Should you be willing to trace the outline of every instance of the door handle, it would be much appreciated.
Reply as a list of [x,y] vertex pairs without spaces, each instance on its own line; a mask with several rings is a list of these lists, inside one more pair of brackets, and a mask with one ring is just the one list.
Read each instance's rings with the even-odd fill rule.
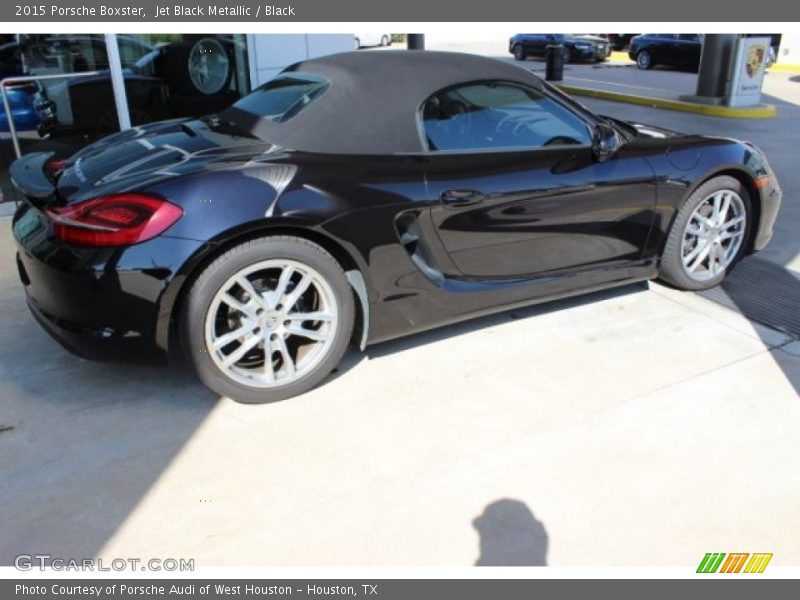
[[481,202],[486,198],[484,194],[476,190],[468,189],[450,189],[441,193],[440,198],[442,203],[451,207],[462,207],[477,204]]

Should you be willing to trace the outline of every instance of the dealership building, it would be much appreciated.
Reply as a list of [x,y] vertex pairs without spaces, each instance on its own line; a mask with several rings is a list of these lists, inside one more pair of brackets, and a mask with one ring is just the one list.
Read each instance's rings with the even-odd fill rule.
[[[2,139],[0,158],[0,187],[3,201],[15,200],[15,193],[8,177],[8,167],[19,152],[50,151],[65,155],[98,138],[124,127],[162,119],[209,114],[220,110],[273,76],[288,65],[306,59],[354,49],[353,34],[258,34],[226,35],[204,34],[48,34],[44,35],[6,35],[0,42],[0,79],[14,78],[5,83],[6,104],[0,112],[0,135]],[[9,123],[7,107],[14,117]]]

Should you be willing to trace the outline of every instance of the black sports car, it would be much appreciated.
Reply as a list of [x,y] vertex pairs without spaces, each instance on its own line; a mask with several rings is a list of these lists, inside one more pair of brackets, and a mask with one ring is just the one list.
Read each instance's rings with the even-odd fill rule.
[[679,288],[694,290],[716,286],[739,258],[762,247],[769,241],[782,193],[763,153],[746,141],[681,134],[598,116],[515,64],[465,54],[393,51],[379,53],[346,53],[295,64],[218,115],[148,124],[110,136],[61,161],[45,154],[29,154],[12,165],[11,177],[27,198],[13,219],[19,270],[33,314],[66,347],[84,356],[107,358],[136,352],[147,357],[165,356],[181,347],[203,381],[214,391],[248,403],[289,397],[316,386],[336,366],[350,343],[362,346],[494,311],[659,276]]
[[562,45],[564,62],[592,61],[598,62],[607,60],[611,53],[611,43],[602,37],[587,35],[553,34],[523,34],[515,34],[509,41],[509,51],[516,60],[524,60],[530,56],[545,57],[549,45]]

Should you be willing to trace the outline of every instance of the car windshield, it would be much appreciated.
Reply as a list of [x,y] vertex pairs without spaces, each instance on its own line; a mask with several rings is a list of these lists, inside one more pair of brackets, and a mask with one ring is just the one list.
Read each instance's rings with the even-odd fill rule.
[[330,85],[328,80],[319,76],[299,73],[292,73],[278,76],[255,90],[232,105],[233,113],[241,111],[258,118],[278,123],[284,122],[296,115],[324,92]]

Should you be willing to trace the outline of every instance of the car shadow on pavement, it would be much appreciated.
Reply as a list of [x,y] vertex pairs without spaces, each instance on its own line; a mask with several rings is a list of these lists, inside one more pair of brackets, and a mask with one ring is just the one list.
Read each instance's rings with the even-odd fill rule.
[[[137,507],[216,406],[218,398],[206,390],[186,368],[171,369],[85,361],[66,352],[41,329],[28,312],[14,269],[6,268],[0,272],[0,331],[0,452],[0,503],[3,513],[0,541],[0,565],[13,565],[16,556],[24,554],[49,554],[51,558],[80,559],[97,556]],[[2,252],[4,265],[13,253]]]
[[509,321],[528,318],[604,300],[646,291],[650,288],[647,282],[639,282],[614,288],[557,300],[548,301],[503,311],[486,316],[473,318],[369,346],[363,351],[352,346],[340,363],[321,385],[326,385],[358,366],[364,359],[374,359],[435,343],[453,337],[500,325]]
[[609,289],[558,300],[554,300],[504,311],[483,317],[470,319],[449,325],[414,334],[368,347],[363,354],[371,359],[380,357],[437,342],[452,337],[499,325],[510,321],[530,318],[575,307],[647,291],[649,287],[648,282],[640,282]]
[[473,520],[472,524],[480,536],[480,555],[474,565],[478,566],[547,566],[548,536],[543,523],[536,518],[528,506],[522,501],[511,499],[501,499],[488,504],[482,514]]
[[[772,262],[755,257],[750,257],[739,263],[720,285],[699,294],[737,312],[750,321],[781,332],[791,339],[796,340],[800,339],[800,276],[787,269]],[[800,396],[800,371],[787,352],[778,347],[773,349],[772,355],[787,380]],[[772,347],[770,340],[761,335],[765,347]]]

